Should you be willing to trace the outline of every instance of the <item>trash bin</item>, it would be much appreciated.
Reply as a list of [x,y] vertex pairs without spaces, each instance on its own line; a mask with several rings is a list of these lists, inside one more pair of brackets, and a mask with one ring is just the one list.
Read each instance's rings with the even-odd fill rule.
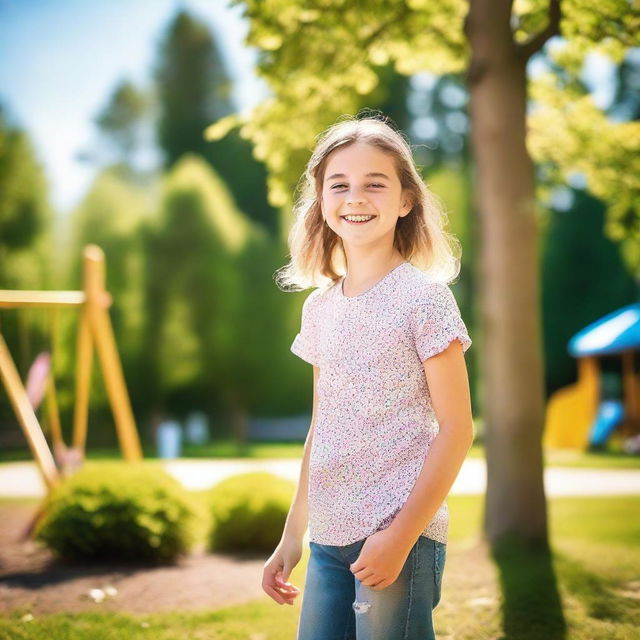
[[178,422],[171,420],[161,422],[157,429],[156,444],[159,458],[176,458],[181,455],[182,435],[182,428]]
[[193,412],[187,417],[185,433],[186,441],[195,445],[205,445],[209,440],[209,431],[207,418],[205,414],[201,412]]

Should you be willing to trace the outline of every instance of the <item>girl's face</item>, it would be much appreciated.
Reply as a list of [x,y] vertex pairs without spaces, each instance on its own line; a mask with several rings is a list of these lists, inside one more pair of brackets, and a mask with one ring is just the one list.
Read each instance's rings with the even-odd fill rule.
[[[393,239],[398,218],[407,215],[412,208],[411,199],[402,189],[392,156],[365,142],[356,142],[345,148],[337,149],[330,154],[325,170],[321,198],[321,206],[322,214],[330,228],[348,244],[355,245],[368,244],[388,235]],[[367,221],[350,221],[344,217],[350,215],[362,216]]]

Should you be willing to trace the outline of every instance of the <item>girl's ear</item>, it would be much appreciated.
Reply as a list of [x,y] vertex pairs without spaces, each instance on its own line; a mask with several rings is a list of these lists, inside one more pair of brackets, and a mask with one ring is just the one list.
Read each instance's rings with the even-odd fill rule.
[[413,200],[411,194],[406,191],[403,196],[403,202],[401,210],[401,214],[403,217],[407,215],[412,210],[413,206]]

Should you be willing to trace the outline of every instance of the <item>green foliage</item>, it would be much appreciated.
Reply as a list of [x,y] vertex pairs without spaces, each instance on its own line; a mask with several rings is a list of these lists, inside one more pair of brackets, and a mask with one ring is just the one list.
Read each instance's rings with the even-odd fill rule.
[[568,87],[554,74],[548,74],[540,77],[533,83],[531,93],[537,104],[530,118],[529,149],[534,159],[546,166],[551,182],[566,183],[574,173],[581,173],[586,179],[589,192],[609,205],[604,228],[609,238],[620,243],[622,254],[627,264],[640,270],[640,121],[612,122],[595,103],[590,95],[575,87]]
[[277,213],[266,201],[266,168],[252,156],[252,144],[233,131],[223,140],[213,142],[205,140],[204,131],[209,123],[233,112],[236,107],[232,98],[233,83],[221,48],[206,24],[185,10],[180,10],[171,21],[159,49],[155,69],[155,82],[158,105],[157,138],[165,157],[165,170],[173,167],[185,153],[196,154],[206,160],[223,179],[239,207],[251,219],[259,222],[272,232],[276,231],[278,223]]
[[236,267],[237,256],[247,244],[249,237],[257,231],[236,207],[224,183],[203,159],[192,154],[186,154],[165,177],[162,185],[159,216],[145,230],[143,254],[145,259],[144,306],[147,311],[142,360],[146,363],[148,374],[145,379],[145,397],[152,404],[173,395],[174,400],[168,402],[168,409],[180,414],[187,409],[179,398],[187,388],[198,388],[208,395],[225,382],[224,370],[232,353],[231,337],[234,331],[234,303],[240,276]]
[[[269,198],[274,205],[290,206],[292,192],[318,132],[333,124],[341,114],[357,113],[361,100],[370,97],[377,83],[379,66],[390,63],[404,75],[427,70],[439,74],[465,71],[469,66],[470,54],[463,27],[469,4],[461,0],[433,3],[428,0],[376,1],[367,3],[366,12],[356,0],[321,0],[311,9],[291,0],[278,0],[266,3],[255,0],[233,0],[232,4],[242,5],[251,24],[246,43],[261,49],[259,72],[270,85],[273,95],[255,107],[252,113],[242,117],[234,113],[207,131],[212,139],[237,124],[241,135],[255,142],[255,155],[269,166]],[[640,270],[640,234],[637,165],[639,155],[637,125],[610,122],[581,91],[573,91],[564,86],[535,93],[542,107],[531,123],[531,150],[536,161],[554,164],[563,178],[571,171],[582,171],[587,175],[591,192],[611,205],[606,229],[612,240],[625,239],[623,253],[629,266]],[[640,45],[640,19],[627,0],[563,0],[559,39],[567,45],[553,49],[561,66],[559,76],[577,77],[588,52],[600,52],[619,62],[629,47]],[[524,56],[527,45],[534,44],[550,23],[549,0],[521,0],[513,4],[509,22],[513,36],[512,55]],[[469,29],[483,29],[483,25],[472,24]]]
[[29,136],[22,130],[11,123],[0,104],[0,288],[44,288],[47,271],[43,263],[47,254],[46,245],[51,228],[52,214],[47,201],[47,187],[43,170],[37,159]]
[[95,121],[104,137],[109,141],[115,155],[115,161],[131,167],[132,156],[140,142],[142,124],[148,113],[150,105],[149,97],[127,80],[122,80],[115,88],[108,103],[96,117]]
[[563,17],[562,24],[562,35],[570,42],[570,48],[576,53],[575,57],[596,51],[607,55],[619,63],[628,47],[637,47],[640,43],[640,13],[636,2],[625,0],[564,0],[562,4]]
[[459,71],[464,68],[467,52],[462,29],[467,4],[461,0],[450,0],[436,4],[419,0],[407,2],[391,2],[383,0],[368,3],[364,14],[360,4],[352,1],[317,3],[313,10],[287,0],[265,4],[256,0],[236,1],[231,3],[243,5],[251,24],[246,43],[262,49],[257,71],[270,83],[274,96],[257,105],[252,114],[244,119],[234,114],[222,120],[219,127],[207,130],[211,140],[224,132],[227,127],[240,122],[240,135],[255,142],[254,155],[267,164],[269,171],[269,199],[275,206],[290,206],[292,192],[318,132],[333,122],[339,114],[356,112],[363,102],[370,103],[380,81],[381,70],[392,62],[395,70],[406,75],[428,68],[439,73]]
[[[64,234],[65,242],[59,249],[65,260],[64,266],[65,278],[56,288],[80,289],[82,285],[83,251],[86,244],[93,243],[104,249],[106,265],[106,287],[112,296],[113,303],[109,310],[118,347],[132,395],[136,398],[142,391],[138,383],[142,380],[141,350],[142,346],[145,314],[142,286],[144,274],[140,230],[151,214],[153,203],[150,192],[125,179],[117,170],[110,168],[99,171],[86,194],[71,214]],[[79,316],[76,312],[62,315],[60,342],[55,361],[59,397],[62,410],[67,412],[72,407],[75,396],[75,361],[77,332]],[[106,389],[101,381],[91,386],[91,402],[93,408],[107,403]]]
[[189,550],[197,536],[198,505],[178,481],[163,471],[129,463],[88,464],[57,487],[46,500],[44,514],[37,527],[36,537],[62,557],[68,559],[100,559],[111,558],[127,561],[168,561]]
[[181,210],[175,211],[170,210],[171,197],[184,192],[197,194],[201,201],[203,224],[207,224],[223,246],[224,250],[230,253],[237,253],[246,242],[252,226],[245,216],[238,210],[226,184],[220,178],[216,171],[198,155],[189,153],[184,155],[167,175],[163,187],[164,197],[167,202],[164,213],[164,222],[174,225],[173,232],[179,232],[188,237],[193,228],[182,232],[185,215]]
[[209,545],[211,550],[218,551],[245,550],[271,551],[277,544],[281,537],[295,489],[294,483],[267,472],[253,472],[230,477],[216,485],[209,493],[207,499],[212,515],[212,521]]
[[211,117],[218,118],[231,112],[232,108],[230,78],[220,51],[213,39],[207,25],[192,16],[186,10],[180,10],[168,26],[161,44],[154,74],[159,103],[158,140],[165,154],[165,168],[171,168],[185,152],[205,154],[206,150],[202,132]]

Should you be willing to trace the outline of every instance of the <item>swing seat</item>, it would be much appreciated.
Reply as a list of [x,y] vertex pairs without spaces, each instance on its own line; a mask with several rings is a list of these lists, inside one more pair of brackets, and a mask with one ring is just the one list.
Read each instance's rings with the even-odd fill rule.
[[46,391],[48,375],[51,367],[51,357],[50,353],[45,351],[38,354],[31,366],[28,372],[26,384],[26,393],[34,411],[39,407],[44,397]]

